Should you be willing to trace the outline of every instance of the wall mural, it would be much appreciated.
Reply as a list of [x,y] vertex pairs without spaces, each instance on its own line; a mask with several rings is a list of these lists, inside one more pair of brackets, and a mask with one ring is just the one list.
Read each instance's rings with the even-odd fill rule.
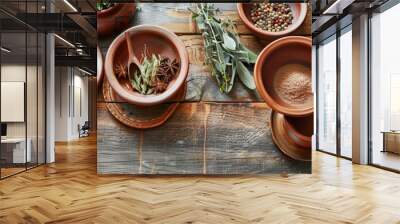
[[97,133],[98,149],[98,174],[205,174],[209,175],[238,174],[311,173],[311,137],[313,130],[313,97],[311,71],[311,6],[307,3],[221,3],[217,4],[171,3],[116,3],[102,1],[97,4],[98,32],[98,128]]

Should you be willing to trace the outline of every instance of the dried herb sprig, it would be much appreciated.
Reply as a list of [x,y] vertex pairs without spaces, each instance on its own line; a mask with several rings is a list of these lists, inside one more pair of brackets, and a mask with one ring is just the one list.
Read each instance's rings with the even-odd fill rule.
[[143,54],[143,60],[139,66],[139,70],[134,71],[134,73],[129,75],[130,81],[133,88],[140,93],[145,95],[162,93],[167,89],[169,82],[171,82],[179,70],[180,68],[180,64],[176,59],[172,60],[169,58],[153,54],[149,57],[145,51]]
[[255,63],[257,55],[248,49],[241,43],[238,35],[232,22],[228,20],[226,22],[216,17],[219,10],[214,7],[214,5],[205,3],[198,3],[195,10],[188,9],[192,12],[192,16],[203,36],[205,49],[206,63],[210,66],[213,77],[215,77],[221,92],[228,93],[232,90],[236,74],[237,73],[242,83],[249,89],[255,89],[255,85],[253,77],[251,73],[247,67]]
[[139,70],[135,70],[133,75],[130,74],[130,80],[133,87],[136,90],[140,93],[145,95],[152,94],[154,93],[154,89],[150,87],[154,86],[156,76],[158,68],[160,64],[160,58],[154,54],[150,57],[148,57],[144,55],[144,58],[142,62],[139,66]]

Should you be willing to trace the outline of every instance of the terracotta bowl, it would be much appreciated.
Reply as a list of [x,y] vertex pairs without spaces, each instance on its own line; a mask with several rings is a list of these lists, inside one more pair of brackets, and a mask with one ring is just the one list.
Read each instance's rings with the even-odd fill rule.
[[[311,140],[313,123],[312,122],[312,116],[308,117],[294,118],[287,119],[284,115],[276,112],[272,112],[271,117],[271,123],[272,137],[274,142],[279,149],[286,155],[296,160],[307,161],[311,161]],[[301,125],[305,125],[304,129],[303,131]]]
[[103,78],[104,74],[103,69],[103,57],[100,49],[97,45],[97,87],[100,88]]
[[257,90],[261,96],[272,109],[285,115],[292,116],[305,116],[310,115],[313,111],[313,97],[312,88],[311,65],[311,56],[312,46],[310,38],[295,36],[291,36],[279,39],[269,44],[259,55],[256,62],[254,70],[255,80]]
[[269,40],[278,38],[284,36],[286,36],[293,32],[300,27],[304,20],[307,14],[307,3],[288,3],[292,10],[293,16],[293,22],[286,30],[278,32],[269,32],[256,27],[250,18],[251,10],[253,3],[238,3],[237,8],[239,16],[244,23],[246,27],[248,27],[254,34],[263,39]]
[[[187,77],[189,65],[189,58],[184,44],[175,34],[161,27],[146,25],[140,25],[127,30],[115,39],[110,46],[105,59],[105,67],[106,77],[115,93],[124,100],[135,105],[148,106],[160,104],[173,97],[185,83]],[[164,56],[169,58],[172,60],[177,59],[180,63],[180,68],[174,79],[169,84],[167,88],[163,93],[159,94],[143,95],[133,90],[131,85],[128,80],[118,80],[114,70],[116,65],[121,64],[127,67],[128,59],[128,51],[125,36],[125,32],[129,33],[133,46],[133,50],[137,58],[142,62],[144,49],[150,55],[155,54]]]
[[131,19],[136,11],[136,7],[135,3],[119,3],[111,7],[97,12],[97,29],[98,35],[102,36],[109,35],[113,33],[121,31],[128,26]]

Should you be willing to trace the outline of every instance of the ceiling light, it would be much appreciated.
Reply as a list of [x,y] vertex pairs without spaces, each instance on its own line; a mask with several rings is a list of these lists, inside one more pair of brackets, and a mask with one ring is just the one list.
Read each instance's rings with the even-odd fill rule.
[[0,47],[1,51],[3,51],[7,53],[10,53],[12,51],[4,47],[1,47],[1,49]]
[[84,73],[88,75],[92,76],[92,73],[89,72],[85,70],[78,67],[78,71],[79,70]]
[[69,46],[73,48],[76,48],[75,45],[65,39],[60,36],[56,34],[53,35],[58,38],[58,39],[62,41]]
[[65,3],[66,4],[74,11],[77,12],[79,11],[67,0],[63,0]]

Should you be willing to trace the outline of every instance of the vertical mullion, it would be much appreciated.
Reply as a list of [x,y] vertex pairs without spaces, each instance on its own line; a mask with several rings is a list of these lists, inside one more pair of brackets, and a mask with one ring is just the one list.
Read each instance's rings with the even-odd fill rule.
[[368,145],[368,164],[373,164],[373,158],[372,137],[372,86],[372,65],[371,61],[372,51],[372,31],[371,24],[372,14],[372,10],[368,11],[368,22],[367,20],[368,25],[367,38],[368,44],[367,63],[368,67],[367,71],[368,95],[368,101],[367,99],[368,105],[367,104],[368,110],[368,125],[367,123],[368,131],[368,139],[367,137]]
[[320,87],[319,78],[319,44],[317,44],[315,48],[315,64],[316,62],[315,70],[316,68],[315,75],[316,76],[315,79],[316,84],[315,87],[316,107],[314,111],[315,111],[315,116],[316,120],[315,125],[316,123],[316,131],[315,135],[316,143],[316,148],[318,151],[319,147],[319,106],[319,85]]
[[[46,30],[44,33],[44,57],[43,55],[44,61],[44,71],[44,79],[41,81],[44,81],[44,137],[43,135],[44,141],[44,164],[47,163],[47,152],[50,151],[47,147],[48,144],[47,139],[47,124],[48,126],[47,117],[47,91],[48,93],[47,86],[48,74],[47,69],[48,71],[47,64],[47,59],[48,61],[47,55],[47,51],[48,45],[47,47],[49,33]],[[45,7],[45,13],[49,12],[48,11],[49,3],[48,0],[44,1]],[[43,78],[43,73],[42,76]]]
[[336,152],[337,156],[341,157],[341,106],[340,108],[341,96],[340,86],[341,80],[341,74],[340,53],[340,32],[339,28],[337,28],[336,37],[336,86]]
[[[25,85],[24,92],[25,90],[24,97],[25,95],[24,105],[25,109],[24,107],[25,128],[25,170],[27,170],[27,151],[28,147],[27,136],[28,129],[27,108],[27,89],[28,85],[27,84],[28,80],[27,76],[28,78],[27,72],[28,74],[28,49],[27,51],[28,45],[28,27],[26,23],[25,25]],[[25,2],[25,21],[27,21],[27,0]]]
[[[36,166],[38,166],[39,162],[39,69],[38,71],[39,63],[39,34],[37,30],[36,33],[36,58],[37,56],[36,65],[36,114],[37,112],[36,117]],[[38,15],[39,11],[39,7],[38,9],[39,1],[37,0],[36,3],[36,12]]]
[[75,71],[73,66],[72,69],[72,87],[71,91],[72,95],[72,108],[73,120],[75,117]]

